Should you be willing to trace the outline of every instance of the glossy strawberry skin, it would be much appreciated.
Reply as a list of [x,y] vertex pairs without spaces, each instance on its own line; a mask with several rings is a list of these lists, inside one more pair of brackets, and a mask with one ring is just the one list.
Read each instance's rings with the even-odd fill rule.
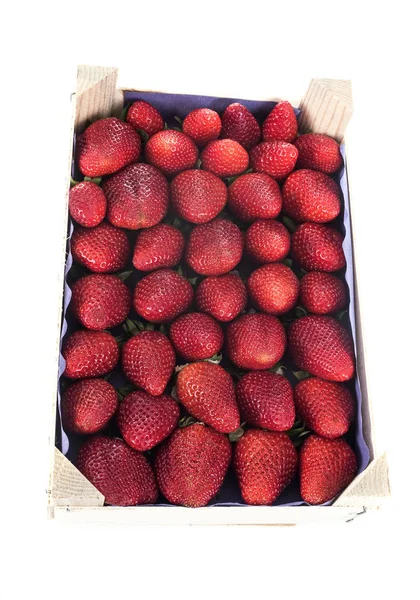
[[298,151],[295,146],[286,142],[278,141],[272,141],[268,142],[263,142],[254,147],[250,153],[250,164],[254,171],[267,174],[275,179],[282,179],[291,173],[295,167],[298,156]]
[[332,178],[322,173],[308,169],[301,169],[290,174],[287,178],[283,186],[282,192],[283,196],[283,212],[299,222],[306,221],[310,221],[320,223],[325,223],[334,219],[339,215],[341,207],[340,190],[338,186]]
[[230,273],[217,277],[208,277],[202,280],[198,286],[196,293],[196,305],[199,310],[210,315],[219,321],[224,322],[230,321],[237,317],[245,308],[247,300],[247,296],[246,287],[238,275]]
[[263,141],[276,141],[293,142],[297,135],[298,131],[298,125],[296,116],[290,103],[286,101],[279,101],[264,121],[262,128]]
[[342,246],[343,242],[343,237],[338,231],[329,226],[315,223],[302,223],[292,235],[292,241],[291,254],[300,264],[302,268],[308,271],[313,271],[334,272],[344,267],[346,262]]
[[222,140],[215,140],[208,143],[202,152],[201,157],[203,170],[211,172],[220,177],[228,177],[238,175],[244,172],[248,168],[249,158],[247,151],[235,140],[227,139]]
[[188,136],[181,132],[169,129],[158,132],[149,139],[145,147],[145,155],[146,161],[154,166],[167,176],[172,176],[184,170],[193,169],[198,157],[198,150],[194,143]]
[[288,254],[290,250],[291,242],[290,234],[282,223],[274,219],[266,219],[256,221],[249,227],[246,233],[245,244],[245,249],[248,255],[255,261],[261,263],[272,263],[282,261]]
[[164,130],[164,121],[162,116],[157,109],[147,102],[140,100],[141,101],[136,101],[128,108],[126,119],[132,126],[145,132],[149,137],[161,130]]
[[196,224],[206,223],[212,220],[222,211],[226,204],[227,200],[227,188],[223,181],[209,172],[195,169],[182,172],[175,177],[171,183],[171,202],[177,214],[186,221]]
[[257,173],[243,174],[235,180],[228,188],[228,205],[229,209],[234,215],[243,220],[250,222],[259,219],[268,219],[277,217],[281,210],[282,206],[282,197],[279,186],[274,179],[265,174]]
[[101,376],[111,371],[117,365],[119,357],[119,352],[118,345],[115,339],[109,332],[97,331],[79,330],[70,335],[63,345],[62,354],[66,362],[66,367],[64,372],[64,376],[75,379]]
[[84,227],[94,227],[100,224],[105,217],[107,208],[107,203],[105,195],[103,191],[99,186],[92,182],[80,182],[70,189],[69,194],[69,211],[73,220]]
[[112,385],[102,379],[83,379],[74,383],[67,388],[64,393],[61,402],[61,411],[63,426],[66,431],[78,434],[92,434],[104,429],[117,410],[118,404],[118,397],[116,392]]
[[128,260],[130,251],[129,242],[126,232],[121,229],[114,227],[106,222],[104,222],[96,227],[88,229],[84,228],[78,229],[74,232],[70,240],[73,259],[93,272],[98,273],[112,273],[121,270],[126,264]]
[[334,139],[324,134],[308,133],[298,137],[295,144],[299,152],[299,157],[297,163],[297,168],[311,169],[323,172],[329,174],[336,172],[341,167],[343,162],[339,145]]
[[152,227],[139,232],[134,249],[133,260],[133,264],[135,268],[141,271],[152,271],[158,269],[172,267],[178,264],[181,260],[185,244],[183,234],[176,228],[167,224],[161,223]]
[[179,316],[171,325],[169,336],[177,354],[183,359],[187,361],[197,361],[207,359],[219,353],[223,345],[224,338],[223,331],[218,322],[208,315],[196,312],[193,312]]
[[260,127],[257,121],[250,111],[243,105],[239,103],[231,103],[225,110],[222,117],[222,137],[234,140],[241,144],[247,151],[260,141],[261,134]]
[[300,300],[302,305],[308,312],[321,315],[333,313],[343,309],[345,307],[347,300],[346,286],[339,278],[329,273],[312,271],[303,276],[300,282]]
[[218,138],[222,128],[222,122],[217,112],[208,108],[200,108],[192,111],[185,117],[182,126],[183,132],[187,135],[200,147],[204,145],[208,142]]
[[192,286],[189,281],[174,271],[167,269],[161,269],[145,275],[137,284],[135,289],[133,302],[135,310],[141,317],[150,322],[155,323],[169,322],[176,317],[186,311],[192,302],[194,294]]
[[282,314],[289,311],[296,305],[299,293],[299,280],[290,268],[280,263],[265,264],[252,272],[248,279],[247,286],[250,299],[254,306],[259,310],[266,313],[276,315]]

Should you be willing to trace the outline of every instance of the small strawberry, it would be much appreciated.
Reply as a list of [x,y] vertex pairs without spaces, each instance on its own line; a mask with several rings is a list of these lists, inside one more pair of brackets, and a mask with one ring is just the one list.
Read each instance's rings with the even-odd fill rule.
[[182,315],[171,324],[169,336],[177,354],[183,359],[187,361],[197,361],[210,358],[219,352],[223,345],[224,338],[222,329],[218,322],[208,315],[196,312]]
[[271,505],[292,480],[297,470],[298,460],[297,452],[286,433],[264,431],[257,429],[249,429],[238,441],[235,448],[233,465],[238,479],[242,497],[248,505]]
[[197,146],[203,146],[208,142],[218,138],[220,134],[222,126],[222,122],[217,112],[208,108],[199,108],[190,112],[185,118],[182,125],[183,132],[191,138],[195,142]]
[[162,333],[155,331],[144,331],[139,333],[126,342],[122,349],[121,362],[123,372],[127,379],[153,396],[158,396],[163,393],[172,375],[176,363],[174,350],[168,338]]
[[323,172],[329,174],[336,172],[341,167],[343,162],[339,144],[332,138],[324,134],[309,133],[299,136],[295,142],[295,145],[299,152],[297,164],[297,168],[311,169]]
[[105,195],[103,191],[99,186],[92,182],[80,182],[70,189],[69,194],[69,211],[73,220],[84,227],[93,227],[102,222],[105,217],[107,208],[107,204]]
[[281,223],[274,219],[265,219],[256,221],[249,227],[246,233],[245,246],[248,255],[255,261],[262,263],[272,263],[283,260],[289,254],[291,242],[290,235],[285,226]]
[[231,321],[243,311],[246,305],[247,299],[247,294],[245,286],[238,275],[229,273],[218,277],[208,277],[201,281],[196,292],[196,305],[199,310],[212,316],[219,321],[226,322]]
[[258,219],[267,219],[277,217],[280,212],[282,205],[282,196],[278,185],[275,180],[267,175],[258,173],[243,174],[235,180],[228,188],[228,207],[233,214],[244,221],[254,221]]
[[61,402],[61,410],[63,426],[66,431],[78,434],[92,434],[104,429],[116,411],[118,406],[118,398],[117,393],[112,385],[102,379],[84,379],[74,383],[67,388],[63,395]]
[[164,121],[162,116],[157,109],[147,102],[139,100],[141,101],[136,101],[128,108],[126,121],[134,127],[143,131],[150,137],[151,136],[159,131],[164,129]]
[[286,378],[278,374],[264,371],[251,371],[243,376],[237,384],[236,389],[236,395],[242,421],[246,421],[250,425],[274,431],[285,431],[291,428],[295,420],[295,410],[292,387]]
[[342,247],[343,241],[343,237],[337,230],[325,225],[314,223],[304,223],[300,225],[292,236],[292,247],[291,252],[293,257],[299,262],[303,269],[310,271],[315,271],[331,272],[339,270],[345,266],[346,261]]
[[126,396],[119,406],[117,417],[117,424],[126,443],[137,451],[144,451],[149,450],[161,442],[170,435],[177,425],[180,414],[178,403],[170,396],[166,395],[153,396],[143,391],[134,391]]
[[300,485],[301,495],[304,501],[310,504],[322,504],[331,500],[348,486],[357,474],[357,460],[353,451],[346,441],[342,439],[325,439],[316,435],[312,435],[304,441],[300,455]]
[[70,335],[64,343],[62,350],[62,354],[66,362],[66,367],[64,372],[64,376],[74,379],[101,376],[111,371],[117,365],[119,357],[119,350],[118,345],[115,339],[109,332],[99,331],[95,331],[79,330]]
[[283,356],[286,346],[286,334],[282,323],[274,316],[261,313],[256,313],[241,316],[228,326],[226,333],[226,348],[229,359],[240,369],[253,370],[266,370],[272,368]]
[[238,175],[243,172],[248,168],[249,158],[247,151],[236,141],[229,139],[215,140],[208,143],[202,152],[201,156],[202,164],[202,169],[209,171],[220,177],[228,177]]
[[337,321],[333,317],[310,315],[298,319],[291,324],[289,331],[289,346],[293,360],[297,367],[323,379],[342,382],[352,378],[354,374],[354,351],[351,337],[347,330]]
[[171,436],[158,450],[154,465],[159,489],[169,502],[173,504],[190,507],[205,506],[219,491],[221,487],[231,460],[231,444],[226,436],[200,423],[196,423],[189,426],[177,429]]
[[152,227],[139,232],[134,249],[133,260],[133,264],[135,268],[141,271],[152,271],[157,269],[176,266],[180,261],[183,253],[185,242],[183,235],[178,229],[168,224],[161,223]]
[[300,282],[300,299],[303,307],[309,312],[322,315],[336,312],[344,308],[347,300],[346,287],[343,281],[331,274],[322,272],[312,271],[303,276]]
[[146,144],[145,149],[145,157],[147,162],[155,166],[167,176],[172,176],[186,169],[192,169],[196,162],[198,157],[198,150],[194,143],[188,136],[181,132],[169,129],[158,132],[151,137]]
[[167,269],[162,269],[152,272],[143,277],[136,285],[133,304],[136,311],[142,318],[153,323],[160,323],[170,321],[187,310],[193,299],[194,293],[191,283],[186,279],[174,271]]
[[254,147],[251,151],[250,156],[250,163],[254,171],[264,173],[276,179],[282,179],[291,173],[295,167],[298,156],[298,150],[294,145],[281,141],[272,141],[268,142],[263,142]]
[[157,500],[158,492],[154,475],[150,465],[142,454],[132,449],[120,439],[101,436],[96,436],[86,441],[80,450],[77,459],[76,466],[80,471],[105,497],[105,504],[120,506],[132,506],[142,504],[154,504]]
[[111,177],[102,185],[108,204],[107,218],[114,226],[132,229],[146,228],[155,225],[161,221],[167,212],[169,201],[169,186],[164,176],[154,166],[141,163],[137,163],[127,167]]
[[206,223],[212,220],[222,211],[226,204],[227,200],[227,188],[223,181],[211,173],[201,170],[195,169],[182,172],[175,177],[171,183],[171,200],[177,214],[184,219],[189,222],[197,224]]
[[323,380],[315,377],[313,377],[299,381],[295,388],[295,399],[297,411],[305,423],[305,425],[319,435],[326,438],[337,438],[342,436],[348,431],[354,415],[355,406],[351,393],[344,385]]
[[100,176],[114,173],[124,167],[137,161],[140,155],[141,145],[141,138],[132,125],[113,117],[109,117],[93,122],[77,139],[77,157],[79,168],[83,175],[94,178]]
[[93,228],[88,229],[82,228],[75,231],[70,240],[73,259],[95,273],[112,273],[121,270],[128,261],[130,250],[128,238],[126,232],[121,229],[114,227],[106,222],[104,222]]
[[263,141],[276,141],[293,142],[298,133],[298,125],[296,116],[290,103],[286,101],[279,101],[264,121],[262,128]]
[[290,268],[280,263],[265,264],[252,272],[248,279],[247,286],[250,299],[254,306],[260,311],[276,315],[285,313],[292,309],[295,305],[297,301],[299,293],[299,280]]
[[333,220],[339,215],[341,207],[340,192],[339,187],[331,177],[322,173],[308,169],[301,169],[290,174],[287,178],[283,186],[282,192],[283,196],[283,212],[298,221],[310,221],[320,223],[324,223]]
[[222,137],[232,139],[239,143],[247,150],[256,145],[260,140],[261,134],[260,127],[257,121],[250,111],[246,107],[241,104],[236,102],[229,105],[225,110],[222,116]]

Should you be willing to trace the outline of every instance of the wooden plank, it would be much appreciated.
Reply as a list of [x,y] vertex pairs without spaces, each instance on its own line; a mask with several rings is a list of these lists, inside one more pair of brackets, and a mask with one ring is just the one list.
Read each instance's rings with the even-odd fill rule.
[[83,65],[79,65],[77,73],[76,102],[75,131],[79,131],[83,129],[88,121],[92,121],[96,119],[116,115],[121,111],[123,104],[123,94],[117,87],[118,68]]

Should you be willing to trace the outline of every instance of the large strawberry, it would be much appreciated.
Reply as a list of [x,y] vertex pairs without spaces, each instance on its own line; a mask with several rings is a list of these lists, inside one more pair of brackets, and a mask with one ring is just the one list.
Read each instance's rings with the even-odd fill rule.
[[247,504],[254,505],[271,505],[281,493],[289,484],[297,471],[298,459],[297,452],[286,433],[264,431],[257,429],[249,429],[238,441],[235,448],[233,465],[238,479],[242,497]]
[[103,191],[99,186],[92,182],[86,181],[77,184],[69,190],[69,211],[72,218],[75,222],[85,227],[93,227],[102,222],[105,217],[107,208],[107,203],[105,195]]
[[189,361],[198,361],[212,357],[220,351],[223,345],[224,338],[222,329],[218,322],[208,315],[196,312],[182,315],[173,322],[170,328],[170,338],[177,353],[182,359]]
[[265,219],[256,221],[246,230],[245,247],[248,255],[255,261],[262,263],[272,263],[283,260],[289,253],[291,242],[290,235],[285,226],[275,219]]
[[141,145],[141,139],[133,126],[114,117],[108,117],[92,123],[77,139],[77,154],[80,171],[87,177],[96,177],[114,173],[124,167],[137,161],[140,155]]
[[219,321],[226,322],[231,321],[243,311],[246,305],[247,299],[247,292],[244,284],[238,275],[230,273],[217,277],[208,277],[202,280],[198,286],[196,293],[196,305],[199,310],[212,316]]
[[304,275],[300,282],[300,299],[303,307],[309,312],[316,314],[327,314],[339,311],[345,307],[347,298],[345,283],[337,277],[329,273],[313,271]]
[[116,411],[118,406],[118,398],[117,393],[112,385],[102,379],[83,379],[72,384],[65,391],[61,400],[61,412],[64,430],[78,434],[92,434],[104,429]]
[[287,312],[293,308],[297,301],[299,293],[299,280],[290,268],[283,264],[279,263],[265,264],[252,272],[248,279],[247,286],[250,299],[253,304],[258,310],[271,314],[281,314]]
[[229,105],[225,110],[222,116],[222,137],[234,140],[241,144],[244,148],[248,150],[257,144],[260,140],[261,134],[260,127],[257,121],[250,111],[243,105],[237,102]]
[[255,171],[267,174],[276,179],[281,179],[289,175],[295,167],[298,156],[298,150],[294,145],[281,141],[272,141],[268,142],[263,142],[254,147],[250,153],[250,160],[251,166]]
[[167,269],[161,269],[145,275],[137,284],[135,289],[133,302],[134,307],[138,314],[146,320],[155,323],[168,322],[187,310],[193,299],[194,293],[191,283],[186,279],[174,271]]
[[228,177],[238,175],[243,172],[248,168],[249,158],[247,151],[235,140],[227,139],[222,140],[215,140],[208,143],[202,152],[201,157],[203,169],[211,172],[220,177]]
[[199,108],[190,112],[185,118],[182,125],[183,132],[187,135],[199,146],[205,145],[206,143],[219,137],[221,131],[222,123],[218,113],[211,109],[207,108]]
[[346,262],[342,247],[343,241],[343,237],[337,230],[325,225],[314,223],[302,223],[292,235],[292,256],[299,262],[303,269],[310,271],[314,270],[318,271],[331,272],[336,271],[344,267]]
[[161,130],[164,130],[164,121],[162,116],[157,109],[147,102],[140,100],[141,101],[136,101],[128,108],[126,120],[129,123],[137,129],[144,131],[149,137]]
[[161,223],[150,228],[143,230],[139,233],[135,244],[133,258],[133,264],[135,268],[141,271],[151,271],[162,268],[173,267],[179,263],[183,253],[185,242],[183,235],[178,229],[168,224]]
[[354,374],[354,353],[352,339],[347,330],[337,321],[333,317],[310,315],[298,319],[291,324],[289,331],[289,347],[294,362],[299,369],[303,369],[316,376],[330,381],[345,381],[351,379]]
[[280,212],[282,205],[282,197],[279,186],[275,180],[267,175],[258,173],[243,174],[235,180],[228,188],[228,206],[230,211],[239,218],[245,221],[254,221],[258,219],[268,219],[277,217]]
[[330,174],[336,172],[342,165],[342,158],[339,145],[334,139],[324,134],[308,133],[298,137],[295,144],[299,152],[299,157],[297,163],[297,168],[306,168],[324,172]]
[[119,350],[118,345],[115,339],[109,332],[99,331],[95,331],[79,330],[70,335],[63,345],[62,354],[66,362],[66,367],[64,372],[64,376],[74,379],[90,377],[96,377],[108,373],[117,365],[119,357]]
[[179,131],[170,129],[157,132],[151,137],[146,144],[145,149],[145,157],[147,162],[155,166],[167,176],[172,176],[184,170],[193,168],[198,158],[198,149],[192,140],[186,135]]
[[200,423],[196,423],[186,427],[177,429],[171,436],[158,450],[154,465],[159,489],[169,502],[178,505],[190,507],[205,506],[219,492],[231,460],[231,444],[226,436]]
[[222,211],[226,204],[227,200],[227,188],[223,181],[211,173],[201,170],[195,169],[182,172],[175,177],[171,183],[171,201],[178,215],[187,221],[197,224],[209,222],[214,218]]
[[298,126],[297,119],[292,106],[288,101],[280,101],[272,110],[267,117],[262,126],[262,135],[264,141],[273,141],[278,140],[280,141],[291,142],[296,138],[298,131]]
[[301,169],[290,174],[287,178],[282,189],[283,197],[283,212],[298,221],[310,221],[320,223],[324,223],[333,220],[339,215],[341,207],[340,194],[340,190],[338,186],[332,178],[322,173],[308,169]]
[[108,222],[104,222],[96,227],[88,229],[82,228],[75,231],[70,239],[72,255],[75,261],[86,267],[91,271],[97,273],[112,273],[118,271],[123,268],[128,261],[130,250],[128,238],[126,232],[107,223]]

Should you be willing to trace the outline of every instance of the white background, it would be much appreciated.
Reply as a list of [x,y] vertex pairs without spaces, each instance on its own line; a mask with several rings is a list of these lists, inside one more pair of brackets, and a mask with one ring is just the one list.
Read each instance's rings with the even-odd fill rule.
[[[1,536],[6,560],[0,585],[5,598],[144,598],[265,598],[291,596],[314,598],[414,596],[418,525],[419,339],[418,279],[419,260],[418,39],[414,2],[351,2],[269,3],[261,0],[255,3],[211,2],[177,3],[126,2],[19,3],[15,10],[3,9],[1,144],[3,152],[1,193],[2,329],[2,494],[3,512]],[[63,189],[70,125],[70,99],[78,63],[120,66],[122,82],[130,86],[130,76],[142,88],[254,98],[275,98],[292,89],[302,94],[311,76],[353,79],[355,112],[349,133],[351,141],[352,201],[356,232],[368,373],[379,450],[388,450],[393,499],[385,510],[339,526],[179,528],[89,525],[67,526],[46,520],[46,496],[51,408],[56,375],[55,342],[59,303],[60,250],[63,232]]]

